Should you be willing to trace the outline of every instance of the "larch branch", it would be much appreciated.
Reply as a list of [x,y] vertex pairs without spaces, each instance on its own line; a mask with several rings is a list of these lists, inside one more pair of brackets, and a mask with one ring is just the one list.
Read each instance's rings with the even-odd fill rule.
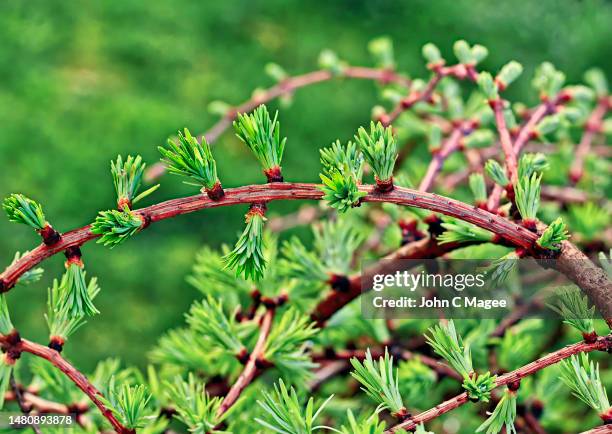
[[217,418],[219,418],[229,410],[236,402],[244,390],[253,380],[256,376],[258,370],[257,363],[263,356],[265,349],[268,336],[270,332],[275,311],[274,309],[267,309],[262,319],[259,336],[255,346],[252,351],[243,370],[225,397],[220,406],[217,413]]
[[[401,187],[385,193],[378,192],[375,186],[364,185],[359,188],[368,194],[362,198],[363,202],[384,202],[424,209],[460,219],[492,232],[513,245],[531,252],[539,235],[500,216],[453,199],[434,194]],[[224,199],[214,201],[203,194],[170,200],[134,211],[152,223],[203,209],[247,203],[259,203],[280,200],[321,200],[323,196],[318,184],[298,183],[270,183],[272,184],[251,185],[227,190]],[[558,257],[561,271],[584,290],[607,320],[612,324],[612,283],[601,269],[597,267],[581,252],[569,242],[564,242]],[[91,233],[89,225],[63,234],[61,241],[52,246],[42,244],[7,267],[0,277],[0,290],[6,291],[13,287],[21,275],[45,259],[72,246],[79,246],[99,237]],[[351,291],[352,299],[358,296]]]
[[[560,361],[579,353],[585,353],[595,351],[606,351],[612,348],[612,336],[609,335],[604,337],[599,337],[596,342],[592,343],[581,342],[571,345],[549,354],[539,359],[513,371],[498,377],[495,384],[497,388],[518,381]],[[400,429],[413,430],[421,423],[427,422],[453,410],[469,401],[468,394],[465,392],[446,401],[395,426],[385,433],[392,433]]]
[[[26,352],[46,360],[52,364],[71,380],[81,391],[83,391],[108,421],[116,432],[123,434],[132,434],[134,431],[124,427],[114,415],[111,410],[104,405],[100,399],[102,395],[100,391],[89,381],[85,375],[78,370],[60,355],[60,353],[53,349],[30,341],[25,339],[20,339],[11,350],[19,352]],[[6,336],[0,335],[0,344],[5,345],[10,344]]]

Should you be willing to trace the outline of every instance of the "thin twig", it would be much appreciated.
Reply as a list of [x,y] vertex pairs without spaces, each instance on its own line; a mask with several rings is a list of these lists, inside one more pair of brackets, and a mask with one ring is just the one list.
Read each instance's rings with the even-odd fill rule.
[[[497,387],[503,386],[518,381],[523,378],[531,375],[549,366],[557,363],[575,354],[596,351],[606,351],[612,347],[612,336],[607,336],[603,337],[599,337],[595,343],[588,343],[582,342],[571,345],[547,355],[539,359],[513,371],[503,375],[497,378],[495,385]],[[391,428],[385,433],[391,433],[400,429],[409,430],[414,430],[418,424],[427,422],[469,402],[468,394],[465,392],[450,399]]]
[[446,160],[451,154],[460,149],[462,138],[470,134],[473,130],[476,124],[470,121],[460,122],[453,130],[449,137],[444,142],[440,149],[434,152],[426,173],[421,182],[418,189],[421,191],[429,191],[434,183],[435,178],[441,170]]
[[[17,384],[14,377],[14,371],[12,371],[9,378],[10,385],[15,397],[15,399],[22,413],[27,415],[31,412],[32,406],[28,403],[26,401],[19,386]],[[42,434],[38,424],[32,423],[28,425],[33,429],[36,434]]]
[[500,99],[490,102],[494,112],[495,121],[499,136],[503,152],[504,152],[506,166],[510,181],[513,185],[516,181],[517,177],[517,153],[513,145],[509,130],[507,126],[504,114],[504,105],[506,101]]
[[[371,80],[383,83],[394,83],[408,87],[411,83],[410,79],[392,70],[354,66],[348,66],[337,74],[327,70],[317,70],[287,78],[277,84],[257,93],[250,99],[232,108],[209,129],[198,137],[198,141],[205,137],[208,143],[214,143],[225,130],[231,126],[238,113],[249,113],[259,106],[282,96],[293,94],[297,89],[338,78],[345,78]],[[148,182],[154,181],[165,173],[165,167],[163,163],[159,162],[148,168],[145,177]]]
[[585,125],[585,130],[582,136],[581,140],[576,149],[572,165],[570,169],[570,181],[575,184],[582,178],[584,169],[584,162],[591,149],[592,143],[595,137],[601,130],[602,122],[605,116],[612,105],[608,96],[600,98],[598,104],[590,115]]
[[[496,107],[500,105],[499,112],[495,112],[496,123],[500,137],[501,143],[507,160],[510,154],[514,160],[509,164],[514,164],[514,169],[512,169],[506,160],[509,174],[514,170],[515,177],[510,177],[511,184],[515,184],[516,180],[516,167],[518,156],[525,145],[532,136],[537,126],[546,116],[555,112],[557,107],[569,100],[569,96],[566,92],[561,92],[552,100],[546,100],[532,111],[530,116],[527,121],[520,129],[514,143],[513,144],[505,123],[505,119],[503,115],[503,104],[494,103],[494,112]],[[487,203],[488,209],[493,211],[497,210],[503,191],[503,187],[496,184],[493,189]]]
[[220,406],[217,413],[217,419],[227,412],[233,406],[247,386],[252,382],[256,375],[258,370],[257,364],[263,356],[266,346],[266,342],[270,332],[275,311],[274,309],[268,309],[264,314],[260,328],[260,333],[255,346],[249,357],[244,369],[225,397]]
[[[19,352],[26,352],[46,360],[52,364],[62,372],[80,389],[85,393],[88,397],[98,408],[103,415],[117,432],[121,434],[132,434],[134,431],[123,426],[114,415],[111,410],[106,407],[100,399],[102,395],[92,383],[84,375],[61,356],[60,353],[53,349],[21,338],[12,350]],[[0,344],[5,345],[10,344],[5,336],[0,334]]]
[[434,103],[433,95],[435,90],[441,79],[447,76],[452,76],[458,79],[468,79],[472,81],[476,81],[477,74],[472,66],[458,64],[452,66],[446,67],[442,65],[433,65],[431,68],[433,73],[430,79],[427,83],[423,91],[413,91],[406,97],[401,100],[393,109],[389,114],[383,116],[380,120],[383,125],[388,126],[394,122],[403,112],[411,108],[416,104],[420,102]]

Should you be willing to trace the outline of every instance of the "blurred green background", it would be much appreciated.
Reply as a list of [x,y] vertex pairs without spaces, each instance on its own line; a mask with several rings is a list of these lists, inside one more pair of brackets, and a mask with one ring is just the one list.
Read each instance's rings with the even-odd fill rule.
[[[548,59],[567,73],[569,81],[578,81],[586,68],[599,65],[610,76],[612,64],[612,3],[603,0],[587,1],[374,1],[305,2],[284,0],[250,1],[127,0],[107,1],[2,0],[0,8],[0,196],[20,191],[43,203],[48,219],[60,232],[89,223],[100,209],[112,208],[115,200],[108,162],[119,153],[140,153],[150,164],[158,160],[157,146],[182,126],[201,133],[217,120],[206,109],[211,100],[221,99],[234,104],[248,98],[254,88],[273,84],[263,71],[266,62],[277,62],[293,74],[315,69],[318,52],[329,47],[354,65],[370,65],[367,41],[384,34],[393,38],[399,69],[415,76],[426,74],[419,47],[432,40],[449,56],[453,40],[461,38],[487,45],[491,54],[482,67],[496,69],[513,57],[525,65],[527,74],[513,90],[512,97],[536,103],[528,78],[537,64]],[[198,293],[184,282],[200,246],[232,241],[242,225],[243,206],[196,213],[157,224],[126,244],[111,251],[93,243],[82,248],[89,275],[97,275],[103,290],[96,303],[102,312],[74,336],[67,348],[68,355],[83,369],[91,369],[99,358],[118,355],[128,362],[144,365],[147,352],[162,332],[182,322],[182,314]],[[282,134],[289,136],[284,171],[287,180],[315,181],[318,177],[318,148],[337,138],[350,138],[358,126],[369,120],[371,106],[377,102],[376,86],[369,82],[328,82],[298,92],[291,107],[281,110]],[[48,283],[63,272],[61,256],[44,262],[45,278],[35,286],[18,288],[8,296],[15,323],[25,336],[45,342],[44,305]],[[224,187],[263,181],[257,162],[230,132],[214,146]],[[34,232],[4,220],[0,222],[0,267],[9,264],[16,250],[25,250],[39,243]],[[161,188],[145,204],[195,193],[175,177],[164,177]],[[297,204],[273,204],[272,211],[281,213]]]

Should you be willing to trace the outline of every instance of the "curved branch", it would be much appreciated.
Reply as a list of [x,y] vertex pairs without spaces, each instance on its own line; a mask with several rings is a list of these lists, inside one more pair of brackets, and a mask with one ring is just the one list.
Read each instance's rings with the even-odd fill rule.
[[[340,73],[335,74],[327,70],[317,70],[288,78],[258,93],[248,100],[232,108],[211,127],[204,133],[198,136],[198,141],[205,137],[209,144],[215,142],[224,131],[231,126],[238,113],[247,113],[252,111],[260,105],[285,95],[290,95],[297,89],[338,78],[347,78],[377,81],[383,83],[395,83],[407,87],[411,86],[411,80],[405,76],[389,69],[384,69],[354,66],[345,67]],[[162,176],[165,171],[165,165],[161,162],[157,162],[147,169],[146,176],[149,182]]]
[[410,80],[392,70],[362,67],[349,67],[344,68],[340,74],[335,74],[327,70],[319,70],[288,78],[273,86],[265,90],[248,100],[233,108],[222,118],[207,131],[204,136],[209,143],[214,142],[232,123],[238,113],[245,113],[253,110],[260,105],[284,95],[291,94],[297,89],[336,78],[348,78],[372,80],[384,83],[397,83],[408,87],[410,84]]
[[[497,378],[495,386],[499,387],[518,381],[562,360],[579,353],[585,353],[595,351],[606,351],[612,348],[612,336],[609,335],[604,337],[599,337],[597,341],[593,343],[580,342],[566,347],[543,357],[522,367]],[[392,433],[400,429],[409,431],[415,429],[418,424],[427,422],[440,416],[468,402],[469,400],[467,393],[464,392],[446,401],[395,426],[385,433]]]
[[[398,187],[389,193],[379,194],[373,186],[364,185],[360,188],[369,194],[363,198],[363,202],[386,202],[426,209],[461,219],[467,221],[497,234],[518,247],[529,249],[537,238],[536,234],[501,217],[453,199],[434,194]],[[224,199],[214,201],[202,194],[170,200],[134,211],[150,219],[151,223],[204,209],[224,206],[281,200],[321,200],[323,196],[318,184],[296,183],[271,183],[245,186],[226,190]],[[91,232],[89,225],[62,234],[61,241],[52,246],[40,245],[7,267],[0,277],[0,290],[3,284],[5,291],[14,286],[20,276],[47,258],[63,251],[68,247],[79,246],[99,237]]]
[[[14,344],[14,349],[19,352],[26,352],[46,360],[52,364],[69,378],[79,389],[83,391],[96,406],[112,426],[115,431],[121,434],[132,434],[134,431],[125,427],[119,422],[110,409],[105,406],[100,399],[102,395],[100,391],[88,380],[86,376],[79,371],[60,355],[60,353],[53,349],[30,341],[25,339],[20,339],[18,343]],[[10,344],[7,340],[6,336],[0,335],[0,343],[4,345]]]
[[[512,244],[531,252],[538,235],[500,216],[453,199],[435,194],[399,187],[390,192],[384,193],[378,192],[375,186],[364,185],[359,188],[368,194],[361,200],[365,202],[385,202],[425,209],[460,219],[490,231]],[[245,186],[227,190],[224,199],[214,201],[203,194],[170,200],[134,211],[152,223],[203,209],[232,205],[280,200],[321,200],[323,196],[318,184],[300,183],[273,183]],[[612,283],[608,278],[604,271],[595,266],[585,255],[569,242],[564,242],[559,256],[560,270],[583,289],[604,316],[608,323],[612,325]],[[79,246],[99,236],[91,233],[89,225],[63,234],[61,241],[52,246],[40,245],[7,267],[0,277],[0,291],[7,291],[14,286],[21,275],[45,259],[73,246]]]

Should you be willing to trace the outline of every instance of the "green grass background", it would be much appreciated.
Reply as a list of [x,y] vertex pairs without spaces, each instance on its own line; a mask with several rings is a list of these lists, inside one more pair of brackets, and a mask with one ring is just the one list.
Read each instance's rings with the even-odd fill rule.
[[[486,45],[491,53],[483,68],[496,69],[511,58],[524,63],[527,73],[510,95],[535,104],[536,96],[529,90],[529,76],[539,61],[550,60],[567,73],[569,81],[578,81],[586,68],[599,65],[610,76],[612,61],[611,31],[612,3],[601,0],[568,1],[448,1],[241,1],[137,0],[107,1],[3,0],[0,6],[0,196],[20,191],[42,202],[50,222],[61,232],[91,222],[98,210],[112,208],[114,200],[108,162],[119,153],[140,153],[150,164],[158,159],[156,147],[182,126],[201,133],[217,120],[205,110],[209,102],[218,98],[235,104],[248,98],[253,88],[273,84],[263,71],[266,62],[278,62],[293,74],[314,70],[319,51],[330,47],[353,64],[365,65],[371,62],[365,46],[371,38],[385,34],[393,37],[399,69],[417,76],[425,73],[419,47],[432,40],[449,56],[453,40],[460,38]],[[67,354],[86,370],[102,357],[119,356],[130,363],[145,364],[147,351],[162,332],[182,322],[182,314],[198,293],[184,282],[196,252],[203,244],[232,243],[242,224],[243,206],[196,213],[156,224],[125,245],[111,250],[90,243],[82,249],[89,274],[98,276],[103,290],[96,303],[102,312],[68,343]],[[291,107],[281,111],[282,133],[288,136],[288,148],[283,166],[287,180],[315,181],[318,173],[318,148],[337,138],[346,139],[369,118],[371,106],[376,103],[376,87],[370,82],[329,82],[298,92]],[[14,321],[24,336],[47,341],[43,313],[47,284],[62,273],[62,257],[44,262],[45,276],[39,284],[10,292],[9,301]],[[230,132],[224,135],[214,149],[224,187],[263,181],[257,162]],[[39,240],[31,231],[0,218],[0,267],[11,262],[14,251],[32,248]],[[164,177],[161,189],[142,205],[194,193],[176,177]],[[296,204],[273,204],[272,211],[283,212]]]

